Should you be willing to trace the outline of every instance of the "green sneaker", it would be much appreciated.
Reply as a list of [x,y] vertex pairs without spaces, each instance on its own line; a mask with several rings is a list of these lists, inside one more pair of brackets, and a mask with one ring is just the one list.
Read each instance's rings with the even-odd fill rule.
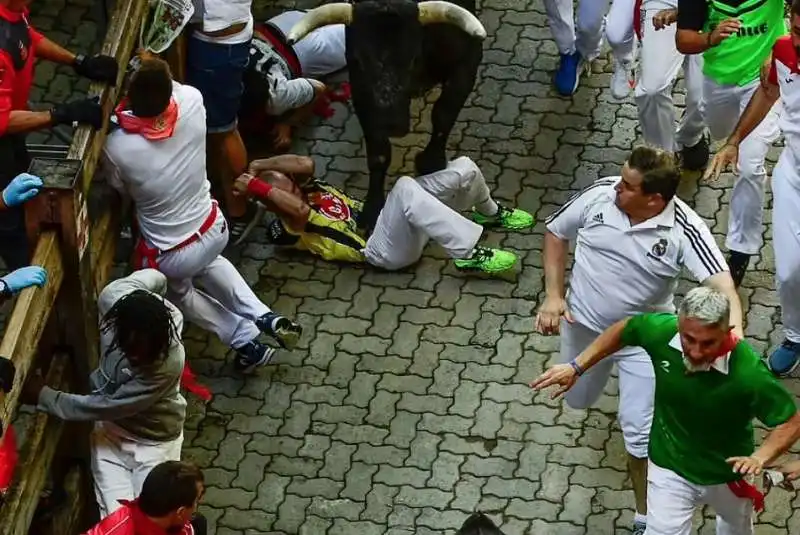
[[528,212],[515,208],[508,208],[498,203],[498,213],[490,217],[473,210],[472,215],[473,221],[487,228],[500,227],[511,230],[519,230],[528,228],[534,226],[534,217]]
[[455,259],[454,262],[457,269],[463,271],[482,271],[486,273],[500,273],[513,268],[517,261],[517,257],[515,254],[501,250],[482,247],[479,246],[475,248],[471,257],[463,259]]

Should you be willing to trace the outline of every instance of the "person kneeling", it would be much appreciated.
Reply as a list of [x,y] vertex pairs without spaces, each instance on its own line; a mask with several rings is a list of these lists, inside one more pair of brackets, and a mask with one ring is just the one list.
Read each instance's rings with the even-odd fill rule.
[[[268,235],[274,244],[294,246],[330,260],[365,262],[386,270],[400,270],[417,262],[430,238],[441,245],[454,260],[457,269],[463,271],[479,271],[492,274],[511,270],[518,259],[513,253],[477,245],[485,226],[518,230],[532,227],[534,220],[533,215],[518,209],[505,208],[493,200],[478,165],[465,156],[448,163],[445,170],[413,179],[407,176],[400,177],[390,192],[372,235],[365,239],[357,230],[356,220],[363,203],[351,198],[323,181],[312,178],[315,163],[308,157],[286,155],[253,162],[250,167],[251,174],[239,177],[234,185],[235,191],[242,195],[251,195],[263,201],[279,217],[270,224]],[[467,219],[454,210],[472,208],[474,222]]]

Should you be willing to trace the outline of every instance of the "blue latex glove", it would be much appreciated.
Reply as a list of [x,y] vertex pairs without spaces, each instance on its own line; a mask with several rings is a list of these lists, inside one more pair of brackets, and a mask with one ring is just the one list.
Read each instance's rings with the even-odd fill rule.
[[16,294],[22,290],[29,287],[34,286],[42,287],[47,281],[47,273],[45,269],[39,266],[28,266],[16,270],[8,274],[0,279],[5,283],[12,294]]
[[35,197],[39,193],[40,189],[43,185],[41,178],[27,173],[22,173],[13,179],[7,187],[2,191],[2,199],[6,206],[11,207],[17,206]]

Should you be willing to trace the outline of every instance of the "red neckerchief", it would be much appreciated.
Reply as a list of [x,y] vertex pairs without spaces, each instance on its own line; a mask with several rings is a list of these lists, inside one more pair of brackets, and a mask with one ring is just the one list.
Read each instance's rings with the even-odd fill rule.
[[739,343],[740,339],[733,331],[730,331],[726,339],[720,347],[719,354],[716,358],[721,358],[730,353],[736,346]]
[[175,129],[178,117],[178,109],[176,100],[171,97],[168,107],[161,115],[151,118],[141,118],[134,115],[127,109],[128,103],[128,99],[125,97],[115,109],[115,113],[119,126],[127,132],[141,135],[147,139],[155,141],[165,139],[171,137]]
[[[138,499],[133,501],[123,500],[119,500],[119,503],[128,508],[133,525],[135,535],[167,535],[167,531],[152,520],[139,509]],[[193,533],[190,523],[186,523],[181,531],[181,535],[185,535]]]

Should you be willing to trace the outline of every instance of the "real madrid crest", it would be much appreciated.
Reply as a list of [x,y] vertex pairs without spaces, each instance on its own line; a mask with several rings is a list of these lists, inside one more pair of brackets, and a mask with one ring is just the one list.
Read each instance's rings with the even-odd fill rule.
[[657,258],[661,258],[666,254],[667,250],[668,242],[665,238],[660,238],[653,246],[651,250],[652,255]]

